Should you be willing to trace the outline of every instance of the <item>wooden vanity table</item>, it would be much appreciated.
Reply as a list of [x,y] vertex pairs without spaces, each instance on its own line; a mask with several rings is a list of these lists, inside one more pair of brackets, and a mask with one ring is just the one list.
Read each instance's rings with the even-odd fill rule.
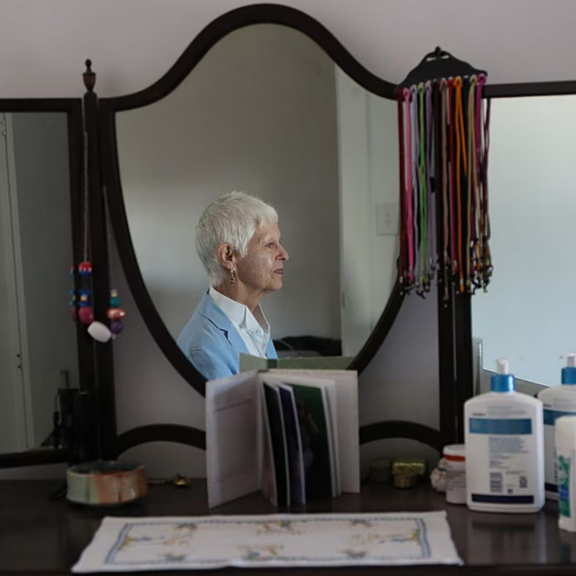
[[[365,484],[360,495],[346,495],[334,500],[316,503],[307,507],[307,512],[320,513],[425,511],[447,509],[453,538],[465,566],[421,566],[365,568],[296,569],[303,576],[314,576],[337,572],[342,575],[355,573],[416,574],[435,576],[446,574],[502,574],[518,576],[576,574],[576,536],[557,530],[557,504],[549,502],[541,513],[534,515],[505,515],[473,513],[463,506],[446,505],[443,495],[435,494],[428,485],[404,491],[380,484]],[[276,512],[258,493],[212,510],[208,510],[205,481],[197,480],[188,488],[165,486],[151,486],[147,497],[138,503],[118,508],[99,509],[74,506],[64,499],[54,500],[49,497],[62,485],[53,481],[0,481],[0,574],[54,575],[67,574],[93,536],[104,516],[187,516],[212,514],[263,514]],[[286,569],[225,570],[243,574],[285,573]]]

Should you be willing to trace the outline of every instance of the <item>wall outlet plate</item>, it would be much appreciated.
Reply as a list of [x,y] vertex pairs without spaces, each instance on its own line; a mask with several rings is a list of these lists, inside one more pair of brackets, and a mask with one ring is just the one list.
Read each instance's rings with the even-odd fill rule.
[[394,236],[398,234],[399,226],[399,221],[398,223],[399,215],[398,204],[395,202],[378,202],[376,205],[376,231],[377,235],[392,235]]

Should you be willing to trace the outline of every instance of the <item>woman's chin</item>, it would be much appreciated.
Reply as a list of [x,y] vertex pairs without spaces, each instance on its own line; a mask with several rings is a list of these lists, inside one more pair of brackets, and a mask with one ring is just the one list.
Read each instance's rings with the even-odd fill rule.
[[270,285],[270,290],[275,291],[281,289],[283,286],[283,276],[279,276],[274,279],[274,280],[271,286]]

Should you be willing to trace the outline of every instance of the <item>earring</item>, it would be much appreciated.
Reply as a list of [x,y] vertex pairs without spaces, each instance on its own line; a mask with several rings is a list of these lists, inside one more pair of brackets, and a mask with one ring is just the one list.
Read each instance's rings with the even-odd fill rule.
[[232,285],[234,285],[236,281],[236,272],[234,271],[230,271],[230,275],[229,277],[231,286]]

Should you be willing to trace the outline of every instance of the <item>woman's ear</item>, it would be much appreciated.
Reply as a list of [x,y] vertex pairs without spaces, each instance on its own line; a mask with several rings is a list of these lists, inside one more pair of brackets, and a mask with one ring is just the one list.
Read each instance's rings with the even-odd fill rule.
[[234,270],[236,266],[236,261],[237,261],[235,252],[233,248],[229,243],[223,243],[218,246],[217,252],[217,256],[222,266],[223,266],[230,271]]

